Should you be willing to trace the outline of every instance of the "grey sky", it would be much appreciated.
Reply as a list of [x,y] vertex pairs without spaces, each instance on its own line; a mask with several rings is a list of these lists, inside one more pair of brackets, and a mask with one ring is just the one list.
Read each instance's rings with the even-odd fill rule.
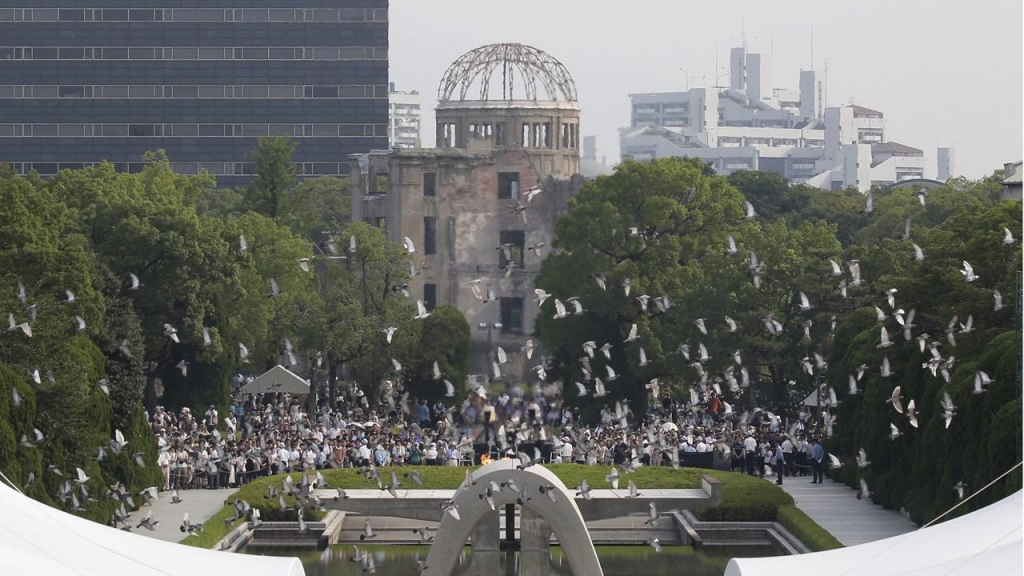
[[957,173],[974,179],[1022,157],[1022,8],[1021,0],[877,0],[841,1],[803,0],[780,2],[737,0],[728,3],[685,0],[391,0],[390,77],[400,90],[419,90],[423,96],[423,145],[434,145],[433,112],[439,80],[451,61],[477,46],[499,42],[519,42],[539,47],[564,63],[576,81],[582,113],[581,134],[599,137],[599,151],[612,165],[618,161],[618,128],[629,125],[629,93],[685,89],[684,68],[691,88],[714,84],[716,44],[719,66],[727,67],[729,47],[739,45],[744,29],[749,52],[772,53],[774,87],[797,89],[799,70],[810,68],[810,38],[813,25],[814,67],[822,71],[828,59],[828,105],[853,102],[882,111],[887,119],[887,139],[922,148],[933,167],[936,146],[954,146]]

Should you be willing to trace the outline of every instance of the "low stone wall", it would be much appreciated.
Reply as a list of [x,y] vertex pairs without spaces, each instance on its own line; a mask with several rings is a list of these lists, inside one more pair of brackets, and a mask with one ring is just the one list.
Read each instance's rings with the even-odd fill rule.
[[[720,482],[712,476],[703,475],[701,489],[641,489],[639,498],[626,498],[627,490],[592,489],[590,500],[579,497],[573,498],[586,522],[646,513],[653,501],[659,510],[693,510],[720,505],[722,496]],[[382,516],[440,523],[443,515],[441,504],[453,498],[455,490],[400,490],[397,498],[376,490],[350,490],[348,499],[334,501],[336,492],[331,489],[315,491],[326,508],[366,516]],[[628,481],[628,475],[622,479],[623,487]]]

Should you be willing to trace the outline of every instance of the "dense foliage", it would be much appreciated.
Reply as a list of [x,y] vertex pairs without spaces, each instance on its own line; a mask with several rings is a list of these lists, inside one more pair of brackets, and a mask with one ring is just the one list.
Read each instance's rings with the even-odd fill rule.
[[[827,447],[847,463],[841,474],[853,486],[866,479],[882,505],[907,508],[918,521],[929,519],[955,503],[954,485],[960,480],[978,490],[1020,460],[1019,352],[1019,319],[1014,312],[1021,258],[1021,202],[1000,200],[998,175],[976,182],[958,178],[924,193],[909,188],[872,190],[873,211],[864,195],[852,190],[829,192],[787,182],[773,173],[736,172],[727,178],[711,175],[696,160],[664,159],[646,163],[624,162],[613,175],[587,182],[556,226],[558,251],[542,264],[536,285],[550,294],[537,320],[538,336],[551,356],[548,374],[561,382],[569,401],[592,413],[611,400],[631,400],[635,412],[654,401],[652,390],[717,392],[737,414],[760,407],[792,422],[820,381],[837,394],[838,405],[828,407],[834,435]],[[942,360],[952,364],[950,382],[924,367],[932,352],[920,350],[917,339],[923,332],[940,345]],[[899,383],[905,400],[916,399],[919,428],[885,402]],[[968,511],[1020,487],[1019,471],[960,510]],[[911,340],[905,340],[895,312],[916,310]],[[939,403],[945,390],[959,408],[948,430]],[[974,376],[981,369],[995,381],[984,394],[972,395]],[[858,384],[861,394],[850,396],[848,379],[863,364],[869,366]],[[864,446],[874,464],[859,471],[852,458]],[[611,345],[609,361],[599,352],[587,358],[583,344]],[[946,341],[948,324],[956,315],[956,347]],[[883,379],[879,366],[887,355],[895,375]],[[878,348],[883,324],[893,340],[891,347]],[[962,262],[969,261],[979,279],[966,282]],[[898,424],[905,435],[890,443],[889,422]],[[596,378],[601,378],[609,396],[595,399]],[[1005,298],[1005,309],[993,311],[995,290]],[[555,319],[557,300],[566,305],[569,317]],[[571,297],[578,297],[585,313],[572,315]],[[850,266],[859,263],[861,282],[856,283]],[[894,306],[888,305],[886,290],[896,288]],[[876,305],[887,315],[884,324],[876,320]],[[672,304],[667,308],[653,305],[660,296]],[[701,344],[710,357],[697,363]],[[974,330],[959,331],[971,316]],[[1002,242],[1007,228],[1015,241]],[[731,332],[725,317],[737,323]],[[915,259],[915,244],[924,258]]]
[[[347,180],[323,177],[299,181],[291,159],[292,143],[266,138],[252,155],[260,170],[250,186],[241,192],[216,189],[212,177],[176,175],[162,152],[148,154],[141,173],[117,173],[111,164],[62,173],[48,180],[18,176],[0,164],[0,306],[9,315],[10,327],[0,338],[0,471],[34,497],[53,504],[59,487],[80,468],[92,479],[87,485],[95,502],[76,491],[88,518],[108,522],[115,500],[99,497],[118,480],[134,493],[159,482],[155,444],[144,410],[160,404],[173,411],[187,406],[200,415],[210,403],[226,411],[233,373],[258,374],[281,363],[314,382],[326,381],[333,392],[344,365],[372,399],[383,382],[396,379],[391,357],[418,367],[427,361],[416,351],[423,339],[433,339],[431,350],[461,384],[468,360],[468,326],[456,309],[443,311],[425,328],[403,290],[408,281],[410,256],[401,246],[389,243],[383,230],[361,223],[348,224],[351,197]],[[108,446],[117,429],[126,436],[127,448],[118,454]],[[385,343],[384,328],[396,326],[393,346]],[[56,465],[65,477],[45,470]],[[144,466],[136,465],[134,455],[141,454]],[[101,446],[107,455],[96,461]],[[37,428],[44,440],[35,442]]]

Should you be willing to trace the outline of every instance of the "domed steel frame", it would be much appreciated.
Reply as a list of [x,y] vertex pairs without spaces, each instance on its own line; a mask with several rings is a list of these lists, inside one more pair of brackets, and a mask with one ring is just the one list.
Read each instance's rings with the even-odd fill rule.
[[[546,52],[527,45],[512,43],[503,43],[482,46],[466,53],[452,63],[443,76],[438,89],[438,101],[443,102],[474,100],[467,97],[476,85],[479,92],[478,102],[492,100],[490,92],[492,76],[496,73],[501,74],[501,100],[553,101],[576,102],[577,96],[575,83],[565,66]],[[496,93],[493,100],[498,101]]]

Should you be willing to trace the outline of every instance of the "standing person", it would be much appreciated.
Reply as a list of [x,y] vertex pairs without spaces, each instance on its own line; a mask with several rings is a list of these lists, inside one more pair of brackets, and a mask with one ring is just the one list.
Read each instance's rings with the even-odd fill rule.
[[758,445],[752,434],[748,432],[743,442],[743,451],[747,473],[748,475],[753,476],[755,475],[755,466],[756,462]]
[[787,464],[784,469],[784,476],[788,477],[792,474],[795,475],[795,471],[793,470],[793,466],[795,463],[795,458],[793,458],[794,445],[788,435],[785,435],[783,441],[779,447],[784,456],[784,458]]
[[160,450],[157,459],[163,478],[163,490],[166,491],[171,489],[170,480],[170,474],[172,459],[171,451],[169,450]]
[[819,484],[823,483],[823,479],[822,464],[825,453],[824,449],[817,437],[815,437],[813,445],[811,449],[812,462],[811,463],[813,474],[812,484],[816,483]]
[[774,453],[774,466],[776,477],[776,485],[783,485],[783,477],[785,475],[785,468],[786,464],[785,453],[776,442]]
[[430,425],[430,411],[427,405],[427,401],[422,399],[419,408],[418,406],[417,412],[420,428],[428,428]]

